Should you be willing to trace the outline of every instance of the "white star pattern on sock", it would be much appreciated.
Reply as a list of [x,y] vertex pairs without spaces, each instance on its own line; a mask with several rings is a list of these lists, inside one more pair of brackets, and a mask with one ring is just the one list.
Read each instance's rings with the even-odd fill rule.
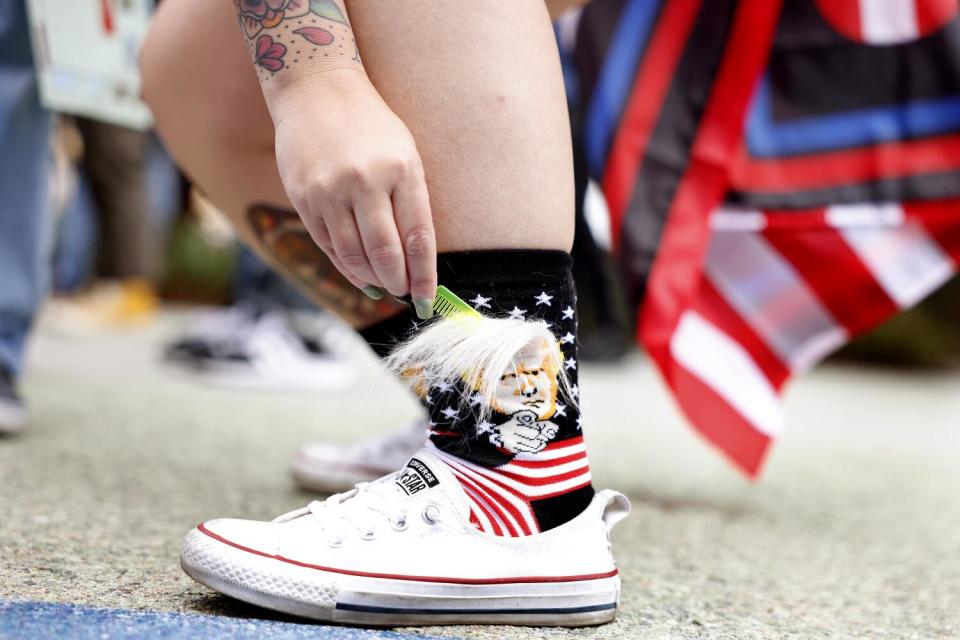
[[468,400],[472,408],[474,406],[479,406],[483,401],[483,396],[479,393],[475,393],[470,396]]
[[436,386],[436,387],[441,393],[445,393],[451,389],[452,385],[447,381],[443,381]]
[[551,299],[552,301],[553,297],[542,291],[536,298],[536,302],[537,306],[544,305],[548,306],[552,306]]
[[572,344],[575,340],[575,336],[568,331],[560,340],[560,344]]
[[489,422],[484,420],[476,425],[476,429],[478,434],[483,434],[492,432],[494,425]]
[[582,419],[579,415],[576,422],[578,431],[579,430],[582,430]]
[[577,398],[578,398],[579,394],[579,390],[578,385],[572,385],[570,389],[570,393],[572,397]]
[[487,308],[491,308],[489,303],[491,299],[490,297],[485,297],[478,293],[474,299],[470,300],[470,304],[471,303],[475,309]]
[[434,401],[433,401],[432,397],[428,395],[428,396],[425,397],[425,401],[428,405],[432,405]]
[[509,319],[525,319],[525,315],[526,311],[515,306],[514,309],[509,312]]
[[568,306],[567,308],[562,311],[562,318],[565,319],[573,319],[574,311],[573,307]]
[[445,407],[441,412],[444,417],[448,419],[453,420],[457,418],[459,414],[457,410],[452,407]]
[[556,413],[558,416],[565,417],[566,415],[566,406],[562,404],[558,403],[557,402],[556,409]]
[[577,363],[575,359],[571,357],[564,362],[564,364],[566,369],[576,369],[577,365]]

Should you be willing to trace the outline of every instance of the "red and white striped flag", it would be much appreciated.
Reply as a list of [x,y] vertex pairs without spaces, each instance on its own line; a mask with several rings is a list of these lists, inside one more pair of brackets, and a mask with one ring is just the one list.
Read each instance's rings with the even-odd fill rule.
[[[711,215],[709,248],[694,293],[675,314],[677,324],[665,333],[654,326],[645,327],[647,336],[667,338],[667,344],[648,343],[678,402],[697,428],[745,470],[755,475],[771,441],[785,426],[780,394],[791,375],[804,372],[853,337],[918,302],[960,270],[960,204],[959,200],[905,205],[841,205],[811,211],[767,212],[720,208]],[[667,316],[658,312],[647,316],[654,324]]]
[[953,0],[595,0],[581,13],[576,52],[582,98],[582,159],[602,188],[609,206],[612,244],[627,276],[629,293],[641,303],[637,336],[659,368],[692,424],[751,475],[756,475],[770,442],[784,427],[780,396],[788,378],[809,368],[856,335],[917,302],[958,271],[960,245],[960,5]]

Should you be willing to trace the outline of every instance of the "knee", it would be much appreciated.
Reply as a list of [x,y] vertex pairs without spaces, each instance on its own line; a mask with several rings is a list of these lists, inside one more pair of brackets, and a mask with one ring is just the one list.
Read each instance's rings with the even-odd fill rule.
[[[140,54],[141,95],[153,113],[157,129],[169,146],[194,145],[198,136],[210,145],[235,145],[239,139],[249,147],[272,145],[273,135],[268,113],[234,21],[228,16],[204,14],[201,18],[209,25],[210,35],[206,38],[198,36],[196,26],[185,22],[175,10],[183,11],[182,3],[165,0],[150,29]],[[168,6],[165,14],[163,4]]]

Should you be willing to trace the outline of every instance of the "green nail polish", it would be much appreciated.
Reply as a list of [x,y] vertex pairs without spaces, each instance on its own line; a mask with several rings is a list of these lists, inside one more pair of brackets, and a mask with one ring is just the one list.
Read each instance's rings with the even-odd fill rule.
[[434,314],[433,309],[433,301],[429,299],[419,299],[415,301],[414,306],[418,317],[423,320],[427,320],[433,317]]
[[362,289],[363,293],[369,297],[374,300],[379,300],[384,297],[384,293],[379,288],[372,286],[367,286]]

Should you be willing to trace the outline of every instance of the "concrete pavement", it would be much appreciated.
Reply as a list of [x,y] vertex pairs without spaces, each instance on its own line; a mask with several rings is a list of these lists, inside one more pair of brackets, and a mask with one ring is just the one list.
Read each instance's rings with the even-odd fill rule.
[[[620,489],[633,499],[634,514],[615,531],[615,545],[624,581],[623,607],[615,624],[581,631],[498,628],[428,628],[417,632],[472,638],[960,638],[960,374],[917,374],[830,366],[802,379],[788,393],[788,429],[772,454],[761,483],[747,483],[683,424],[651,366],[639,356],[619,366],[584,366],[582,376],[586,435],[597,485]],[[306,503],[312,497],[293,488],[286,465],[296,447],[312,439],[347,441],[369,432],[389,430],[418,415],[416,404],[368,360],[366,381],[348,393],[307,396],[268,396],[212,390],[166,370],[156,362],[159,345],[183,323],[181,315],[168,313],[150,330],[77,338],[42,330],[33,343],[24,388],[33,412],[33,425],[22,437],[0,439],[0,598],[172,612],[272,618],[270,614],[214,594],[183,576],[176,562],[180,537],[200,520],[222,515],[268,518]]]

